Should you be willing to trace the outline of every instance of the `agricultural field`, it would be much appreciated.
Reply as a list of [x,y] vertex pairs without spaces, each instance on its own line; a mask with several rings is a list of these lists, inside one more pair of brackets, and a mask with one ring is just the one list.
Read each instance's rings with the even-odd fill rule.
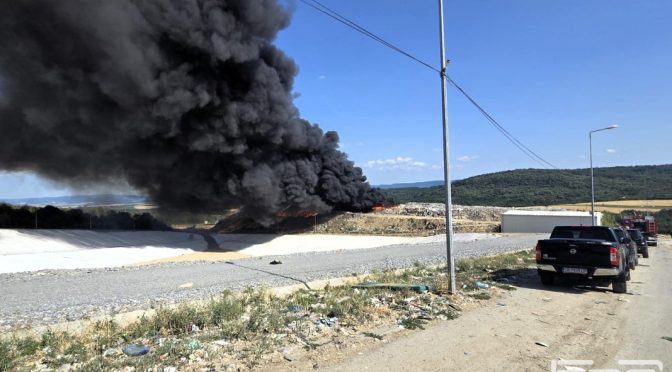
[[[596,211],[603,212],[619,213],[625,210],[633,210],[642,211],[657,212],[663,209],[672,209],[672,200],[668,199],[666,200],[624,200],[604,201],[596,202],[595,207]],[[590,211],[591,207],[591,203],[561,204],[549,206],[555,208],[560,208],[573,210]]]

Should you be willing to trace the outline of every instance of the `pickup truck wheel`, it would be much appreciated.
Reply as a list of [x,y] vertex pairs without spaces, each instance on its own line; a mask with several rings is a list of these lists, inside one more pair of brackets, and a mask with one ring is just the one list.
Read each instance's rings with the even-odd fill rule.
[[625,278],[626,277],[620,278],[620,276],[617,280],[613,281],[612,286],[614,294],[615,293],[626,293],[627,291],[627,282]]
[[649,258],[649,254],[648,247],[647,247],[645,248],[644,248],[643,252],[642,256],[643,254],[643,258]]
[[539,274],[542,284],[546,286],[550,286],[554,284],[555,276],[552,272],[540,271]]

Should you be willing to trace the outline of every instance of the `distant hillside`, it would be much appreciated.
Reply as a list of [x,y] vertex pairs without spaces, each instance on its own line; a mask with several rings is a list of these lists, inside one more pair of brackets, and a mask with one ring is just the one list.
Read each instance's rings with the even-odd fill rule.
[[71,196],[49,197],[24,198],[16,199],[0,199],[0,202],[15,205],[26,205],[41,206],[45,205],[62,206],[85,206],[124,204],[137,204],[145,202],[145,197],[134,195],[124,195],[103,194],[99,195],[77,195]]
[[398,183],[383,185],[374,185],[374,187],[385,189],[413,188],[425,188],[437,186],[445,184],[443,180],[437,180],[435,181],[429,181],[410,183]]
[[[548,205],[584,202],[590,201],[590,169],[559,170],[522,169],[481,175],[453,182],[452,199],[455,204],[466,205],[517,206]],[[596,201],[627,199],[672,199],[672,164],[666,165],[595,168],[594,172]],[[443,202],[444,187],[440,186],[426,188],[402,188],[385,190],[397,203],[414,202]]]

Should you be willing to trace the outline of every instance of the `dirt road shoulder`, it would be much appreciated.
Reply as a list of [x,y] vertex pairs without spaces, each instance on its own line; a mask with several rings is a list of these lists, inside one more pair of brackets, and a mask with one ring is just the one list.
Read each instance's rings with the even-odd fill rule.
[[458,320],[436,324],[431,327],[390,343],[329,369],[342,371],[381,370],[407,371],[428,370],[456,371],[462,370],[497,371],[505,370],[528,371],[550,371],[552,360],[593,360],[595,368],[619,368],[618,359],[635,359],[660,360],[664,365],[672,366],[672,343],[660,337],[672,335],[672,327],[668,322],[672,307],[670,288],[672,277],[669,267],[672,262],[672,243],[668,240],[656,248],[650,259],[640,259],[641,265],[633,272],[628,295],[619,295],[606,288],[574,287],[570,283],[550,288],[540,286],[534,270],[523,272],[516,279],[517,290],[506,294],[483,307],[466,313]]

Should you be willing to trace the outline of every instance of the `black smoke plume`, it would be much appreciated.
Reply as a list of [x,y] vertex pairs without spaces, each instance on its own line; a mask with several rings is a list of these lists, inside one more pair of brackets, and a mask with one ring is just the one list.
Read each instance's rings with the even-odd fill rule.
[[55,180],[74,185],[106,184],[122,179],[163,207],[187,211],[203,211],[237,207],[260,223],[272,223],[275,216],[290,211],[367,210],[386,198],[377,190],[370,187],[362,173],[338,148],[338,136],[300,118],[292,99],[292,85],[298,66],[272,43],[277,33],[289,24],[289,12],[275,0],[5,0],[0,9],[0,168],[7,170],[29,170]]

